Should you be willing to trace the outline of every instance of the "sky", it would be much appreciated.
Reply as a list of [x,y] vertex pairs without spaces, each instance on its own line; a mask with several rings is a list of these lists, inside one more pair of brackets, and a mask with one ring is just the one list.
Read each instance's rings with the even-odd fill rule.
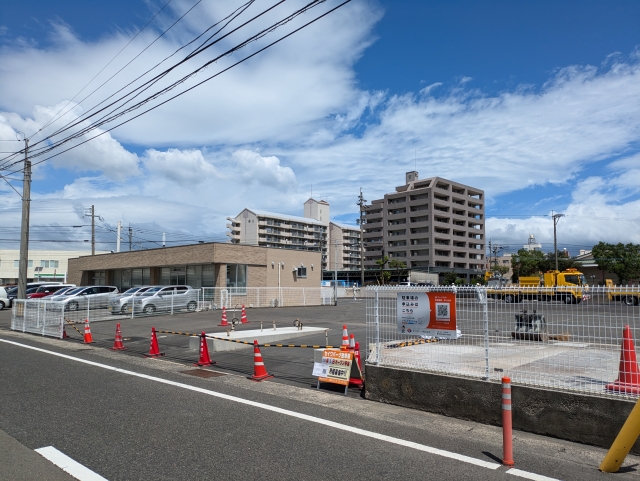
[[[30,249],[86,247],[90,232],[86,211],[95,205],[100,250],[114,250],[116,222],[132,228],[134,247],[157,246],[165,231],[168,245],[200,241],[226,241],[226,220],[246,207],[302,216],[304,202],[311,196],[329,201],[333,220],[355,225],[359,190],[369,202],[403,184],[405,171],[418,170],[420,178],[439,176],[485,190],[487,239],[513,253],[532,235],[549,251],[553,242],[552,213],[564,213],[558,224],[558,247],[574,254],[599,242],[640,242],[640,1],[464,1],[354,0],[331,12],[342,1],[330,0],[316,5],[274,30],[269,28],[308,3],[295,1],[255,0],[163,0],[102,2],[10,0],[0,3],[0,153],[0,248],[18,248],[22,155],[11,155],[22,147],[22,132],[28,137],[33,170]],[[212,34],[216,43],[192,58],[186,57]],[[230,50],[261,32],[265,34],[235,51]]]

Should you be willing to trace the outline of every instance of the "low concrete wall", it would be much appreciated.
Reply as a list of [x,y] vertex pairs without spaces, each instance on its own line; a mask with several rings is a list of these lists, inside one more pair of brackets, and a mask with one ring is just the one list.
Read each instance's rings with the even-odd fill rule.
[[[499,383],[453,377],[443,375],[366,365],[366,399],[423,410],[435,413],[492,425],[501,425],[501,387]],[[628,400],[594,397],[577,394],[539,389],[512,384],[513,424],[514,429],[555,437],[567,440],[609,448],[635,403]],[[636,442],[631,452],[640,454],[640,442]]]

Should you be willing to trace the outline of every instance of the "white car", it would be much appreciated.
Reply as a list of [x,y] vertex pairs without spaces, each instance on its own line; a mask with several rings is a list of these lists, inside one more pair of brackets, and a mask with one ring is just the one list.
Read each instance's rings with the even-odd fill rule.
[[110,298],[116,296],[119,292],[117,287],[113,286],[86,286],[84,287],[79,287],[70,291],[65,292],[64,294],[59,296],[55,295],[50,297],[48,300],[64,302],[66,305],[64,310],[73,311],[89,307],[90,309],[105,308],[108,306],[108,302]]
[[5,287],[0,287],[0,310],[4,309],[6,307],[10,307],[11,305],[11,301],[8,297],[7,291]]
[[199,291],[187,285],[176,285],[172,286],[165,286],[153,287],[134,297],[134,302],[135,312],[151,315],[158,311],[169,311],[185,309],[189,311],[195,311],[197,308],[198,295]]

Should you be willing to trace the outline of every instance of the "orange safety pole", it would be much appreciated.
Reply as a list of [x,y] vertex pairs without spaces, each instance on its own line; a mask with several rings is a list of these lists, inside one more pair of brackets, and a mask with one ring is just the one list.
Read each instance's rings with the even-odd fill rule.
[[503,464],[510,467],[514,465],[513,457],[512,434],[512,413],[511,390],[511,381],[509,377],[502,377],[502,415],[503,437]]

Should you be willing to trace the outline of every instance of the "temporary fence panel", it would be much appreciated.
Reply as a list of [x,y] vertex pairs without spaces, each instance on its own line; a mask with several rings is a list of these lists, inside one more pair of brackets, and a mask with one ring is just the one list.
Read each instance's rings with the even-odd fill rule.
[[[572,390],[595,395],[623,395],[631,393],[632,389],[624,392],[611,385],[616,379],[640,381],[636,363],[620,362],[623,339],[628,343],[640,335],[640,307],[636,301],[639,289],[595,287],[583,288],[571,299],[559,289],[551,288],[520,290],[515,298],[507,298],[507,302],[493,290],[482,287],[434,288],[373,286],[366,289],[367,363],[383,366],[440,373],[498,381],[504,376],[509,376],[513,382],[553,389]],[[441,292],[446,290],[455,291],[458,339],[423,339],[419,336],[399,333],[397,294],[403,292]],[[635,352],[627,351],[625,359],[635,358]]]
[[40,334],[44,336],[48,336],[62,338],[63,334],[64,314],[64,308],[63,304],[59,302],[39,300],[14,300],[13,304],[11,324],[11,329],[19,331]]
[[247,308],[310,306],[334,304],[334,292],[332,287],[305,288],[277,287],[258,287],[256,288],[203,288],[204,299],[212,302],[212,309],[218,309],[224,307],[228,309],[237,308],[243,305]]

